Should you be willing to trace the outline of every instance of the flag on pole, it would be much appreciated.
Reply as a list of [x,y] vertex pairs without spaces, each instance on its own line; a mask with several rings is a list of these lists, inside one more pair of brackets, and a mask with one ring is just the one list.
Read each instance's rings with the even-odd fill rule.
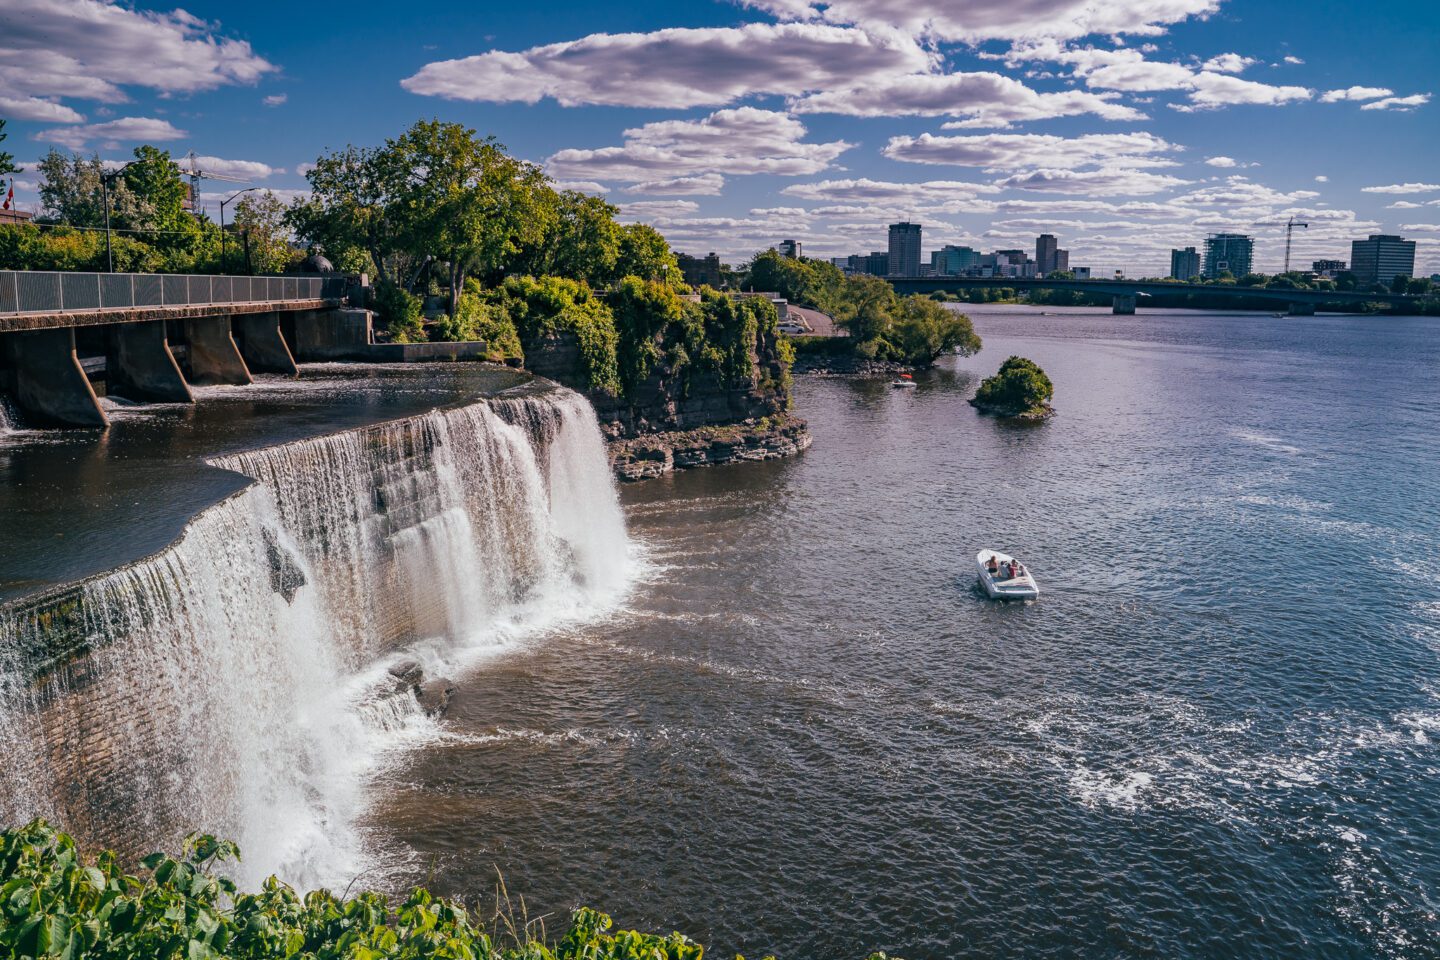
[[13,179],[10,183],[7,195],[2,207],[0,209],[10,210],[14,199],[14,192]]

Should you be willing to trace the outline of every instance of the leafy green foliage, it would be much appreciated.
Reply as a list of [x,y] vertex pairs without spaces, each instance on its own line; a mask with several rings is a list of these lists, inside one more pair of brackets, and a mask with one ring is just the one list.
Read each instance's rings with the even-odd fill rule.
[[392,341],[401,343],[420,342],[426,340],[423,325],[423,298],[410,293],[393,281],[381,281],[376,287],[374,303],[382,323],[387,330]]
[[628,276],[682,286],[681,274],[677,260],[663,236],[654,228],[646,224],[635,223],[620,227],[619,250],[615,267],[615,276],[621,278]]
[[[0,149],[0,176],[6,175],[12,173],[19,172],[19,168],[14,163],[13,155]],[[5,118],[0,118],[0,143],[2,143],[9,137],[4,131],[6,122]]]
[[617,334],[612,311],[583,282],[557,277],[521,277],[507,279],[494,295],[513,323],[527,355],[533,355],[543,349],[543,341],[573,334],[579,350],[578,367],[574,372],[583,388],[617,392],[620,388],[617,355]]
[[518,331],[503,304],[488,300],[478,281],[472,278],[466,281],[466,288],[454,317],[442,317],[431,331],[431,339],[443,341],[484,341],[488,348],[487,357],[494,361],[523,360],[524,354]]
[[1010,415],[1034,414],[1043,412],[1053,395],[1053,384],[1045,373],[1032,360],[1012,355],[1002,365],[997,374],[982,381],[973,402],[977,406]]
[[672,288],[663,284],[630,276],[623,279],[609,300],[618,336],[617,347],[618,370],[622,392],[629,394],[648,377],[662,358],[662,346],[671,327],[679,324],[689,305],[678,296]]
[[[285,221],[285,206],[273,192],[263,191],[243,195],[236,204],[233,225],[235,236],[232,245],[242,249],[229,251],[229,267],[232,271],[271,274],[282,272],[296,256],[290,245],[289,230]],[[248,242],[248,270],[245,270],[247,253],[243,247]]]
[[254,894],[240,892],[222,873],[225,864],[241,856],[234,843],[192,834],[179,857],[156,852],[143,860],[144,875],[127,874],[114,854],[106,851],[91,860],[81,855],[72,838],[39,820],[0,835],[0,958],[7,960],[292,960],[703,960],[703,948],[677,932],[665,937],[612,928],[611,917],[584,907],[573,913],[569,931],[558,943],[548,944],[508,925],[510,937],[493,936],[462,906],[418,888],[397,905],[378,893],[362,893],[347,900],[322,889],[302,895],[272,877]]
[[968,317],[921,295],[898,297],[889,283],[878,277],[860,275],[846,279],[842,309],[837,312],[836,320],[849,330],[857,352],[864,357],[927,367],[946,351],[957,350],[965,356],[979,352],[982,344]]

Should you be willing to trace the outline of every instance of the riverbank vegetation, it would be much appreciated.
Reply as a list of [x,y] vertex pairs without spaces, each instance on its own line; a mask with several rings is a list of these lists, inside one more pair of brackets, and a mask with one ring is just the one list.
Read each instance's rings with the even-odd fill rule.
[[[910,366],[930,366],[943,354],[954,351],[967,356],[978,352],[982,343],[966,315],[943,307],[932,298],[918,295],[900,297],[883,278],[865,275],[846,276],[839,268],[825,261],[783,257],[772,249],[758,254],[749,266],[745,284],[753,290],[777,293],[791,303],[812,307],[832,316],[850,335],[842,345],[812,345],[825,354],[848,352],[860,360],[889,362]],[[802,349],[812,349],[811,340],[802,341]]]
[[[1427,277],[1415,278],[1399,275],[1389,286],[1374,284],[1365,287],[1359,284],[1353,273],[1343,272],[1330,279],[1299,272],[1271,275],[1253,273],[1237,278],[1225,272],[1218,278],[1182,281],[1171,278],[1151,278],[1146,283],[1190,284],[1226,289],[1227,293],[1147,290],[1143,302],[1148,307],[1218,310],[1247,310],[1272,311],[1278,306],[1274,298],[1233,296],[1235,290],[1293,290],[1311,292],[1368,292],[1420,296],[1428,298],[1405,309],[1407,314],[1440,315],[1440,289]],[[1113,294],[1071,289],[1027,289],[1019,292],[1012,286],[936,292],[933,297],[946,302],[985,303],[1021,303],[1044,306],[1111,306]],[[1380,313],[1392,309],[1379,301],[1372,303],[1317,304],[1320,309],[1341,312]],[[1073,274],[1051,274],[1051,279],[1074,279]]]
[[1039,419],[1051,414],[1050,400],[1053,396],[1053,384],[1041,368],[1030,359],[1012,355],[1002,365],[996,375],[984,379],[970,403],[982,411],[1022,419]]
[[573,911],[568,931],[559,940],[549,941],[542,926],[517,919],[500,887],[495,911],[488,923],[457,902],[436,897],[419,887],[401,902],[373,892],[337,896],[324,889],[301,894],[271,877],[257,894],[241,892],[225,875],[226,865],[241,856],[234,844],[198,834],[188,838],[180,855],[151,854],[132,875],[113,851],[85,857],[71,837],[38,820],[0,835],[0,958],[7,960],[342,960],[703,960],[703,947],[678,932],[664,936],[614,929],[611,918],[587,907]]

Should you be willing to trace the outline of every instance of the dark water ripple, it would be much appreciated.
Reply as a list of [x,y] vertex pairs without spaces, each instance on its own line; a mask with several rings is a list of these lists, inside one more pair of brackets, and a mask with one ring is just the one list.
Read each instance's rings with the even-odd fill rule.
[[[907,394],[874,382],[803,379],[796,408],[811,421],[816,446],[799,460],[683,474],[625,490],[632,531],[656,570],[612,623],[554,636],[465,680],[439,741],[404,760],[378,784],[370,828],[381,847],[411,852],[416,873],[452,895],[484,892],[499,867],[536,914],[600,903],[626,924],[691,932],[714,953],[840,959],[883,948],[907,957],[1440,957],[1440,605],[1437,330],[1433,322],[1152,313],[1135,318],[997,310],[978,317],[985,353],[929,373]],[[1008,353],[1035,358],[1058,384],[1058,418],[1022,429],[977,416],[964,401]],[[995,606],[975,594],[968,559],[983,544],[1007,546],[1031,561],[1047,593],[1031,606]]]

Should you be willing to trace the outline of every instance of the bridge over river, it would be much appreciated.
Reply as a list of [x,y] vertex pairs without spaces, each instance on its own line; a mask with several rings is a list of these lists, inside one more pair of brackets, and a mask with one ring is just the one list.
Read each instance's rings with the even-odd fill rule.
[[105,428],[109,422],[97,397],[112,393],[137,402],[193,403],[192,384],[249,384],[254,372],[298,375],[297,359],[338,359],[373,349],[369,312],[346,309],[350,280],[342,275],[300,276],[232,276],[0,271],[0,389],[10,396],[26,418],[40,424]]
[[1381,303],[1402,308],[1418,304],[1422,298],[1396,294],[1268,288],[1139,280],[1083,280],[1036,278],[984,278],[938,276],[934,277],[886,277],[899,294],[921,294],[990,288],[1067,290],[1112,296],[1114,314],[1134,314],[1139,301],[1151,296],[1197,294],[1239,300],[1265,300],[1284,307],[1293,315],[1313,315],[1320,305],[1359,305],[1369,303]]

